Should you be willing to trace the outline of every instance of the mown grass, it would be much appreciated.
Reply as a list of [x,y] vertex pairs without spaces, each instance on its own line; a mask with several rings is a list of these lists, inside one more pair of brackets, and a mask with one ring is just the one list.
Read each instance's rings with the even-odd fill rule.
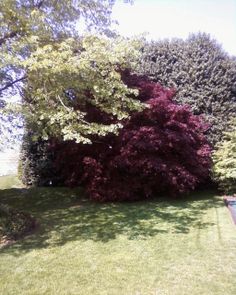
[[[99,294],[122,295],[157,295],[172,294],[177,295],[192,294],[200,294],[229,295],[236,294],[236,261],[235,257],[236,243],[236,228],[233,224],[231,218],[220,197],[213,192],[201,192],[193,194],[184,200],[156,200],[132,203],[113,203],[99,204],[88,201],[83,195],[82,190],[72,190],[64,188],[35,188],[31,189],[17,188],[8,188],[0,190],[0,201],[14,207],[32,214],[40,222],[40,228],[32,235],[7,248],[0,250],[0,294],[26,294],[30,295],[37,294],[73,294],[94,295]],[[0,183],[5,179],[1,178]]]

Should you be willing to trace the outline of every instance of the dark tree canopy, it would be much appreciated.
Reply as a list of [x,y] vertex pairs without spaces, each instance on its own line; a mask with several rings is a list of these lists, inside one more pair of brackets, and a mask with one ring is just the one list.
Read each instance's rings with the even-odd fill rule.
[[106,201],[135,200],[154,196],[158,196],[163,193],[175,196],[194,189],[199,184],[207,180],[209,176],[209,171],[211,166],[210,153],[210,148],[204,135],[206,128],[200,117],[193,115],[188,107],[178,105],[172,101],[173,91],[167,90],[157,84],[146,81],[137,81],[142,100],[145,94],[149,107],[141,112],[133,114],[130,120],[126,122],[115,143],[105,147],[103,152],[96,157],[88,157],[84,158],[83,162],[85,166],[86,187],[91,198],[100,201]]
[[[92,145],[77,144],[70,141],[61,143],[53,139],[49,141],[48,154],[53,156],[47,164],[53,166],[52,184],[57,185],[76,186],[81,185],[85,187],[91,199],[99,201],[110,201],[133,200],[158,196],[162,193],[166,193],[175,196],[191,190],[208,179],[211,163],[210,156],[211,152],[204,133],[207,127],[199,116],[193,115],[188,107],[177,105],[172,99],[175,91],[162,88],[159,84],[151,82],[147,78],[131,75],[127,71],[122,73],[122,77],[126,84],[139,90],[138,99],[147,103],[148,107],[141,112],[134,112],[129,119],[123,121],[124,126],[117,136],[110,134],[104,137],[93,136]],[[88,116],[99,122],[105,122],[116,119],[93,108],[89,107]],[[39,160],[34,162],[39,169]]]
[[235,116],[236,108],[236,58],[232,57],[225,53],[219,44],[208,35],[203,33],[190,35],[187,40],[175,39],[148,43],[144,46],[142,59],[141,59],[138,73],[145,74],[153,80],[166,87],[174,87],[177,91],[175,98],[176,101],[182,104],[189,104],[194,114],[203,114],[211,126],[208,132],[208,138],[214,144],[221,140],[223,132],[229,130],[231,118]]

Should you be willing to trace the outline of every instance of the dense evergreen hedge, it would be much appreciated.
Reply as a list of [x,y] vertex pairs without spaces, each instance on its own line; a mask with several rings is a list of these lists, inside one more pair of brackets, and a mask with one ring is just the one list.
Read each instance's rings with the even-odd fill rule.
[[139,66],[138,73],[147,75],[148,77],[166,87],[174,87],[177,91],[175,99],[178,103],[190,105],[194,114],[204,114],[211,126],[208,132],[208,137],[213,144],[217,143],[221,140],[223,131],[227,131],[230,126],[230,119],[235,116],[236,108],[236,58],[228,56],[223,50],[219,44],[208,35],[203,33],[191,35],[186,41],[179,39],[167,40],[147,43],[143,49],[143,53]]
[[18,171],[19,177],[25,185],[30,186],[46,186],[51,185],[57,180],[53,167],[53,151],[49,149],[49,143],[45,141],[41,140],[34,141],[32,138],[32,134],[26,129],[25,135],[24,135],[21,148],[19,164]]

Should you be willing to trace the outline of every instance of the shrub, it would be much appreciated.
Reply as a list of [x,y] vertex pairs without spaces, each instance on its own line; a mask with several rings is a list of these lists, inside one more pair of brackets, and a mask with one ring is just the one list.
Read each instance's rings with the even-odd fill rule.
[[214,166],[213,167],[213,175],[215,179],[219,184],[220,189],[228,193],[236,193],[236,127],[234,127],[234,130],[225,134],[225,139],[218,146],[217,150],[214,152],[213,157]]
[[132,80],[140,89],[140,95],[149,94],[147,103],[149,107],[142,112],[133,114],[130,119],[124,123],[124,127],[120,132],[118,137],[113,141],[108,141],[110,146],[104,145],[102,152],[95,157],[90,156],[84,157],[85,173],[84,172],[85,185],[89,194],[92,199],[100,201],[111,201],[136,200],[166,193],[175,196],[193,189],[199,184],[207,180],[209,175],[209,170],[211,166],[210,153],[210,148],[204,135],[207,127],[202,121],[200,117],[193,115],[187,106],[182,106],[178,105],[172,101],[173,91],[163,89],[160,85],[146,81],[139,80],[137,76],[133,76]]
[[6,205],[0,204],[0,219],[1,223],[0,230],[0,236],[5,236],[8,238],[13,239],[17,239],[23,236],[28,233],[36,227],[36,222],[29,214],[22,212],[16,210],[11,208]]
[[203,33],[191,35],[186,41],[179,39],[167,40],[155,42],[147,43],[143,49],[143,53],[138,71],[139,74],[145,74],[152,80],[159,83],[165,87],[173,87],[177,89],[175,99],[178,103],[185,104],[189,104],[194,114],[204,114],[207,121],[211,126],[208,131],[208,138],[213,145],[221,140],[223,132],[228,130],[230,126],[230,118],[236,113],[236,59],[227,55],[222,49],[220,45],[208,35]]
[[56,177],[52,165],[53,154],[48,148],[48,142],[41,140],[34,141],[32,138],[32,134],[26,129],[26,132],[23,138],[20,155],[20,158],[18,168],[18,176],[25,185],[41,186],[45,186],[50,185],[53,181],[55,182]]
[[[82,182],[83,172],[83,159],[85,155],[91,154],[91,146],[95,147],[93,145],[81,144],[77,144],[73,141],[62,142],[54,140],[55,141],[50,142],[50,150],[53,150],[54,155],[55,155],[53,163],[53,169],[55,174],[58,175],[56,185],[70,186],[68,187],[80,186],[84,183]],[[53,183],[55,186],[55,181]]]

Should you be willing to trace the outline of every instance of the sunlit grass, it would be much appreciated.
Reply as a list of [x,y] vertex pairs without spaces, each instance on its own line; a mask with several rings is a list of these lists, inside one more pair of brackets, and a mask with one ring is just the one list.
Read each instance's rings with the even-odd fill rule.
[[83,195],[82,190],[73,190],[62,188],[48,188],[26,189],[16,188],[0,190],[0,201],[30,213],[39,221],[40,227],[36,233],[0,252],[0,294],[37,294],[82,294],[86,295],[107,294],[112,295],[169,294],[173,295],[196,294],[229,295],[236,294],[236,228],[233,224],[229,213],[222,202],[222,198],[211,192],[194,193],[185,200],[156,200],[132,203],[114,203],[99,204],[88,201]]
[[[23,186],[22,184],[17,177],[18,176],[12,175],[8,175],[6,176],[0,176],[0,190],[10,189],[11,188],[22,188]],[[2,192],[0,191],[0,195]]]

